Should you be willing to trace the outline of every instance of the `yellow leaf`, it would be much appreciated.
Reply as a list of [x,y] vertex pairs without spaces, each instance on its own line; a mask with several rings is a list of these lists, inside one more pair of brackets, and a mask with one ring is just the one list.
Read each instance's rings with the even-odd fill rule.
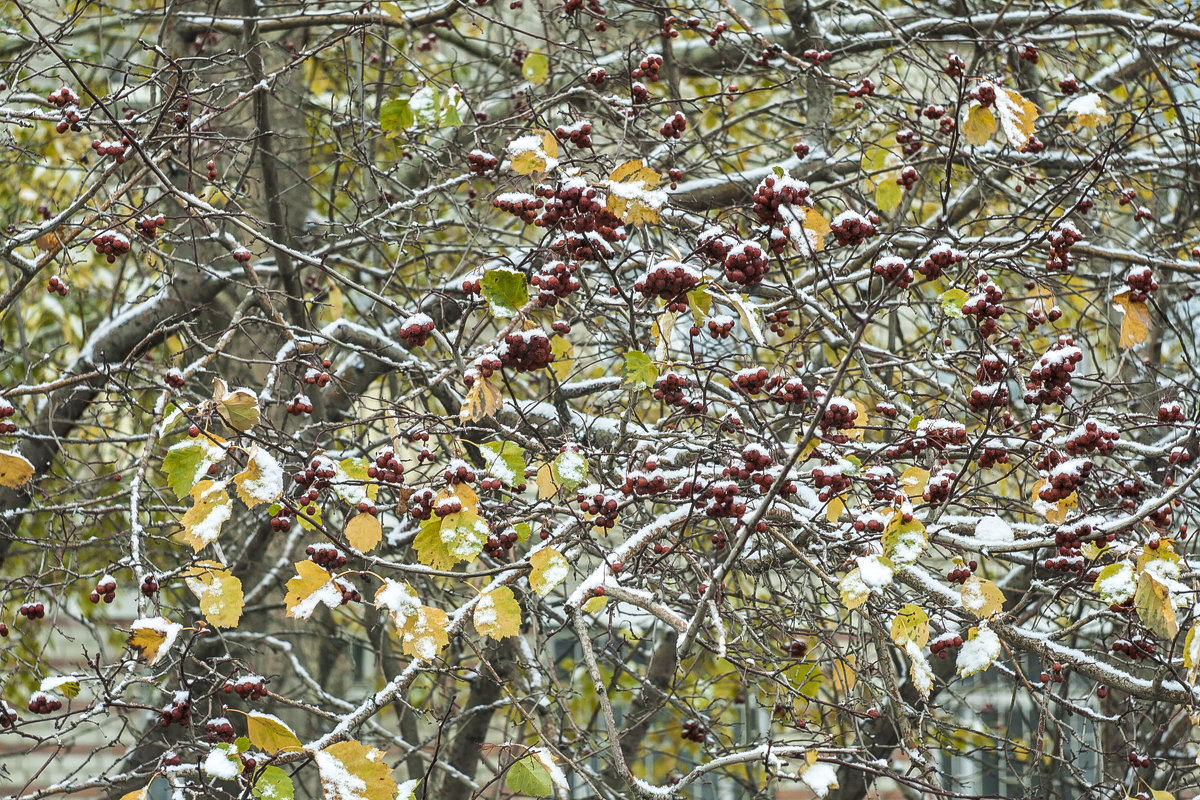
[[1051,523],[1056,524],[1061,524],[1065,521],[1070,509],[1075,507],[1078,503],[1077,493],[1073,492],[1067,497],[1054,503],[1050,503],[1040,499],[1039,492],[1046,483],[1044,479],[1040,479],[1033,484],[1033,508]]
[[244,596],[241,581],[230,573],[222,563],[211,561],[201,561],[183,574],[186,586],[196,595],[200,609],[209,623],[218,628],[236,628],[240,620],[244,604]]
[[19,453],[11,451],[0,451],[0,485],[15,489],[25,484],[32,476],[34,472],[33,465]]
[[268,753],[273,754],[286,750],[303,750],[303,746],[297,736],[283,721],[272,715],[253,711],[247,713],[248,738],[253,746]]
[[1144,301],[1131,301],[1129,291],[1125,290],[1114,296],[1113,301],[1123,314],[1120,334],[1119,347],[1124,348],[1130,348],[1146,341],[1149,335],[1150,319],[1149,308]]
[[[263,503],[274,503],[282,494],[282,471],[277,461],[270,454],[254,445],[250,451],[246,467],[232,478],[238,497],[249,509]],[[264,465],[271,474],[265,476]]]
[[874,198],[877,208],[882,212],[888,212],[900,206],[903,196],[903,191],[900,185],[896,180],[885,177],[875,188]]
[[857,410],[857,414],[852,428],[847,434],[848,438],[861,441],[870,422],[868,405],[859,400],[852,400]]
[[832,232],[828,221],[820,212],[813,208],[804,207],[802,225],[809,243],[814,252],[819,252],[824,249],[824,239]]
[[36,245],[39,250],[50,253],[56,252],[61,248],[63,239],[66,233],[65,228],[61,227],[59,229],[49,231],[36,238]]
[[309,618],[318,604],[322,603],[331,609],[340,606],[342,595],[333,582],[333,575],[308,559],[295,564],[298,575],[287,582],[288,592],[284,599],[288,617],[304,620]]
[[151,666],[169,651],[182,627],[162,617],[138,619],[132,624],[127,644],[138,652],[138,656]]
[[382,536],[382,527],[377,517],[367,513],[361,513],[351,518],[345,529],[345,536],[349,544],[356,550],[362,553],[367,553],[380,543]]
[[[399,790],[391,775],[392,771],[383,752],[373,747],[351,740],[334,744],[316,753],[315,758],[326,800],[393,800]],[[347,779],[348,773],[352,780]]]
[[884,555],[892,561],[895,567],[901,567],[915,562],[928,545],[928,535],[922,522],[914,517],[907,522],[903,522],[903,514],[896,512],[890,519],[882,539]]
[[980,146],[986,144],[996,126],[996,120],[991,110],[978,105],[973,105],[969,111],[961,127],[961,133],[969,145]]
[[855,670],[856,658],[852,653],[844,659],[836,658],[831,666],[831,685],[835,691],[843,695],[847,693],[855,686],[857,678]]
[[404,627],[401,631],[403,652],[407,655],[427,661],[433,659],[449,642],[448,631],[449,619],[444,611],[430,606],[420,606],[415,613],[409,616]]
[[919,467],[914,466],[907,469],[900,475],[900,483],[901,487],[910,500],[918,500],[922,499],[929,476],[929,471]]
[[891,622],[890,633],[892,640],[901,647],[912,641],[919,648],[924,648],[929,641],[929,618],[925,611],[918,606],[910,603],[901,608]]
[[228,393],[225,382],[219,378],[214,381],[214,400],[222,417],[233,429],[244,432],[259,422],[259,412],[256,395],[247,389],[240,388]]
[[573,366],[573,344],[563,336],[555,336],[551,341],[551,350],[554,356],[554,360],[551,364],[551,368],[558,380],[563,381],[567,379],[571,373]]
[[1017,93],[1008,89],[996,87],[996,98],[995,107],[999,117],[999,123],[1010,145],[1015,148],[1020,148],[1026,145],[1035,132],[1035,123],[1040,113],[1034,104]]
[[557,484],[555,483],[552,464],[548,462],[539,468],[536,479],[539,499],[547,499],[552,498],[557,494],[558,490]]
[[845,511],[846,506],[840,495],[832,498],[828,501],[826,515],[827,522],[832,523],[836,523],[837,521]]
[[[516,140],[509,145],[510,161],[510,167],[520,175],[530,175],[546,171],[552,161],[556,161],[558,153],[557,140],[551,132],[543,130],[535,130],[528,135]],[[536,146],[527,146],[531,137],[540,140]],[[519,149],[513,150],[516,145],[520,145]]]
[[640,160],[631,160],[621,164],[611,173],[608,179],[609,193],[606,202],[607,209],[624,222],[636,227],[648,223],[657,223],[659,219],[659,211],[667,198],[658,188],[661,182],[661,174],[648,167],[644,166]]
[[525,58],[522,67],[522,76],[531,83],[536,85],[544,83],[547,79],[549,70],[549,61],[545,54],[537,52],[531,52]]
[[870,588],[862,581],[859,570],[856,568],[845,575],[839,582],[839,591],[843,605],[849,610],[853,610],[864,604],[870,596]]
[[139,790],[129,792],[121,797],[120,800],[147,800],[149,785]]
[[583,605],[583,610],[590,614],[597,615],[606,607],[608,600],[608,596],[594,596],[587,600]]
[[1096,128],[1110,119],[1101,96],[1095,92],[1074,97],[1062,108],[1066,113],[1074,115],[1073,125],[1076,129],[1085,127]]
[[189,493],[193,501],[193,505],[185,514],[181,521],[183,528],[178,534],[178,538],[197,552],[218,538],[224,523],[232,515],[232,500],[226,490],[226,484],[222,482],[218,483],[205,480],[196,484]]
[[404,20],[403,12],[399,7],[397,3],[391,2],[384,2],[380,4],[380,9],[394,20],[397,24],[402,24]]
[[1005,600],[1004,594],[992,581],[973,575],[962,584],[960,591],[962,604],[965,609],[979,618],[984,618],[1001,611]]
[[472,422],[493,416],[503,406],[503,398],[499,389],[487,378],[477,378],[469,391],[460,411],[460,420],[466,422]]
[[529,578],[531,587],[540,595],[544,597],[557,586],[565,580],[569,572],[569,565],[566,558],[556,550],[550,547],[542,547],[530,556],[530,562],[531,570]]
[[1174,606],[1168,587],[1160,581],[1148,571],[1144,571],[1139,574],[1135,603],[1139,616],[1148,629],[1157,635],[1167,639],[1173,639],[1178,633],[1179,628]]
[[473,619],[476,630],[481,634],[494,639],[500,639],[517,635],[521,625],[521,609],[511,589],[507,587],[500,587],[481,596],[474,610]]

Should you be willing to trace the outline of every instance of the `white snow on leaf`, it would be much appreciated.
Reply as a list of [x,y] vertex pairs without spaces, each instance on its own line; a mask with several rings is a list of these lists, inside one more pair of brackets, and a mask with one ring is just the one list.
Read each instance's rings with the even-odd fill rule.
[[1110,575],[1101,578],[1096,581],[1095,588],[1103,601],[1110,604],[1122,602],[1136,594],[1137,583],[1132,566],[1127,563],[1122,563],[1119,568]]
[[284,487],[284,475],[282,467],[272,455],[262,448],[254,447],[251,453],[251,459],[258,469],[260,474],[257,480],[244,480],[239,487],[242,493],[260,502],[268,503],[273,502],[282,495]]
[[170,650],[183,626],[161,617],[154,618],[144,618],[134,621],[131,626],[131,633],[135,634],[140,630],[146,630],[156,632],[162,636],[163,640],[156,652],[156,657],[150,661],[151,665]]
[[332,609],[338,608],[342,601],[342,594],[332,580],[327,582],[310,595],[296,603],[290,613],[295,619],[307,620],[319,604],[323,604]]
[[398,785],[398,792],[395,800],[415,800],[415,790],[420,781],[417,779],[411,779],[403,782]]
[[242,773],[243,766],[240,759],[232,745],[212,750],[208,755],[203,765],[203,771],[206,775],[223,780],[236,780]]
[[905,645],[905,649],[911,660],[911,667],[909,675],[910,681],[927,700],[933,687],[933,673],[930,665],[926,658],[922,648],[918,646],[916,642],[909,640]]
[[558,474],[561,479],[568,482],[579,483],[587,478],[587,461],[577,452],[569,447],[559,457],[557,461]]
[[830,790],[838,787],[836,770],[830,763],[818,761],[807,767],[801,775],[803,782],[815,793],[818,798],[823,798],[829,794]]
[[397,628],[403,628],[407,623],[408,619],[417,615],[420,611],[421,605],[415,591],[407,585],[389,579],[385,579],[384,585],[379,589],[375,597],[376,606],[388,612]]
[[491,593],[486,593],[481,596],[474,611],[474,621],[476,626],[491,629],[496,625],[498,614],[495,604],[494,598]]
[[324,800],[366,800],[366,784],[364,780],[348,771],[342,761],[326,751],[322,750],[314,753],[314,759],[318,767],[320,777],[324,791]]
[[992,631],[986,627],[980,627],[974,637],[965,642],[960,649],[956,663],[958,674],[962,677],[967,677],[987,669],[995,659],[999,657],[1001,650],[999,637]]
[[1010,525],[998,516],[991,515],[980,519],[975,527],[975,537],[981,544],[994,545],[1000,545],[1010,543],[1014,540],[1014,534]]
[[531,750],[530,754],[540,762],[547,772],[553,784],[565,791],[569,791],[570,787],[565,775],[550,753],[546,748],[539,747]]
[[857,560],[860,580],[873,591],[884,588],[892,583],[893,575],[893,569],[882,556],[875,555],[860,557]]

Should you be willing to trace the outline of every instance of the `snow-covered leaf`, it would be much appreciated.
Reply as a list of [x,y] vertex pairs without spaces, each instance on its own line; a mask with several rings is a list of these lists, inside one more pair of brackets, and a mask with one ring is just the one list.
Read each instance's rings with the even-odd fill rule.
[[479,633],[494,639],[499,639],[517,635],[521,622],[521,609],[511,589],[507,587],[500,587],[482,595],[475,607],[473,614],[474,626]]

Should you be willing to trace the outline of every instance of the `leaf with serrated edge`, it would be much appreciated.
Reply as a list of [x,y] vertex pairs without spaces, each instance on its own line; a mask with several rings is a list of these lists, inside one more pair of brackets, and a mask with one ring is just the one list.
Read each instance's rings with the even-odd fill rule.
[[332,609],[341,605],[342,594],[333,583],[333,577],[328,571],[308,560],[295,563],[298,575],[287,582],[288,593],[285,597],[285,605],[288,617],[304,620],[309,618],[318,604],[323,604]]
[[1151,321],[1148,305],[1143,301],[1137,301],[1131,300],[1129,291],[1122,291],[1113,297],[1113,301],[1122,313],[1122,321],[1118,346],[1122,348],[1131,348],[1148,340]]
[[21,487],[34,475],[34,469],[32,463],[19,453],[6,450],[0,450],[0,485],[14,489]]
[[210,625],[219,628],[234,628],[238,626],[244,605],[244,596],[241,581],[230,573],[223,563],[212,561],[201,561],[182,574],[187,587],[196,595],[201,611]]
[[1139,575],[1134,601],[1139,616],[1148,629],[1157,635],[1167,639],[1174,639],[1179,630],[1177,617],[1169,588],[1146,570]]
[[194,486],[190,494],[194,503],[181,520],[182,530],[176,535],[180,540],[197,552],[218,539],[224,523],[232,514],[232,500],[228,493],[224,482],[201,481]]
[[247,713],[247,727],[249,740],[255,747],[268,753],[273,754],[287,750],[302,750],[303,746],[294,732],[281,720],[273,715],[252,711]]
[[569,572],[569,564],[566,558],[554,548],[544,547],[534,552],[530,557],[531,570],[529,579],[531,587],[540,595],[544,597],[565,580]]
[[460,420],[466,422],[472,422],[493,416],[503,405],[503,398],[499,389],[488,378],[477,378],[469,391],[460,411]]
[[494,639],[499,639],[518,635],[521,622],[521,609],[511,589],[507,587],[499,587],[493,591],[483,594],[474,609],[473,620],[476,630],[481,634]]
[[929,638],[929,619],[927,613],[917,605],[909,603],[901,607],[892,621],[890,627],[890,634],[893,641],[901,647],[912,641],[919,648],[923,648],[927,645]]
[[[397,792],[396,782],[391,776],[392,771],[383,752],[375,748],[353,740],[336,743],[314,754],[326,800],[393,800]],[[347,774],[352,777],[352,781],[347,779]]]
[[348,543],[358,552],[367,553],[379,544],[382,539],[382,527],[377,517],[367,513],[360,513],[351,518],[346,527],[345,536]]
[[658,378],[658,371],[650,357],[638,350],[632,350],[625,353],[622,370],[622,380],[624,384],[635,388],[642,387],[648,388],[653,387]]
[[960,587],[961,602],[964,608],[978,618],[985,618],[1002,610],[1005,598],[1003,592],[991,581],[972,574]]

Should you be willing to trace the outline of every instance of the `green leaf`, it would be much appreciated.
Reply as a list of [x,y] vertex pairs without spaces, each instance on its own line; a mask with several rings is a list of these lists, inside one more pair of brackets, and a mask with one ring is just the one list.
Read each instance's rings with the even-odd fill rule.
[[507,587],[501,587],[482,595],[474,611],[473,620],[476,630],[481,634],[497,640],[517,635],[520,629],[521,619],[521,608],[511,589]]
[[266,766],[252,788],[253,796],[262,800],[293,800],[295,795],[293,782],[287,773],[282,768],[275,766]]
[[588,465],[586,459],[579,453],[568,447],[565,451],[559,454],[552,464],[553,475],[558,486],[566,491],[570,491],[585,481],[588,476]]
[[658,371],[650,357],[643,352],[636,350],[630,350],[624,356],[624,362],[622,372],[623,383],[630,386],[652,388],[658,379]]
[[891,177],[884,176],[881,182],[877,184],[874,195],[876,205],[881,212],[888,212],[899,206],[903,195],[903,191],[899,183]]
[[528,755],[512,763],[506,775],[506,784],[513,792],[534,797],[541,797],[550,795],[553,790],[553,782],[547,769],[533,755]]
[[168,485],[179,499],[186,498],[197,481],[200,467],[205,460],[207,451],[199,442],[190,444],[177,446],[168,451],[163,462],[163,470],[167,477]]
[[687,293],[688,305],[692,315],[694,324],[698,326],[702,325],[712,306],[712,297],[710,293],[703,288],[697,288]]
[[394,136],[403,131],[413,127],[415,120],[408,99],[393,98],[384,102],[380,110],[380,126],[390,136]]
[[523,77],[531,83],[540,85],[545,82],[548,76],[549,68],[549,62],[546,55],[538,52],[534,52],[527,55],[523,63],[522,70]]
[[253,745],[263,751],[272,754],[287,750],[302,750],[303,746],[295,734],[283,721],[272,715],[258,712],[248,712],[247,718],[248,735]]
[[946,316],[955,319],[960,319],[964,317],[963,306],[969,298],[968,294],[961,289],[953,288],[943,293],[940,298],[941,309]]
[[413,545],[422,564],[440,570],[449,570],[461,561],[471,561],[479,555],[490,533],[488,523],[475,511],[464,508],[461,512],[453,513],[441,518],[434,516],[423,523]]
[[397,3],[391,2],[384,2],[380,4],[380,9],[394,19],[397,23],[402,24],[404,20],[403,14]]
[[521,272],[505,267],[497,267],[486,272],[481,281],[481,294],[490,305],[493,315],[504,318],[514,317],[529,300],[528,286],[525,277]]
[[516,486],[525,482],[526,459],[524,450],[517,444],[507,441],[485,443],[482,447],[484,459],[487,461],[489,474],[510,486]]
[[455,127],[460,126],[462,122],[458,107],[458,103],[460,96],[457,92],[451,90],[441,97],[440,106],[439,124],[448,127]]

